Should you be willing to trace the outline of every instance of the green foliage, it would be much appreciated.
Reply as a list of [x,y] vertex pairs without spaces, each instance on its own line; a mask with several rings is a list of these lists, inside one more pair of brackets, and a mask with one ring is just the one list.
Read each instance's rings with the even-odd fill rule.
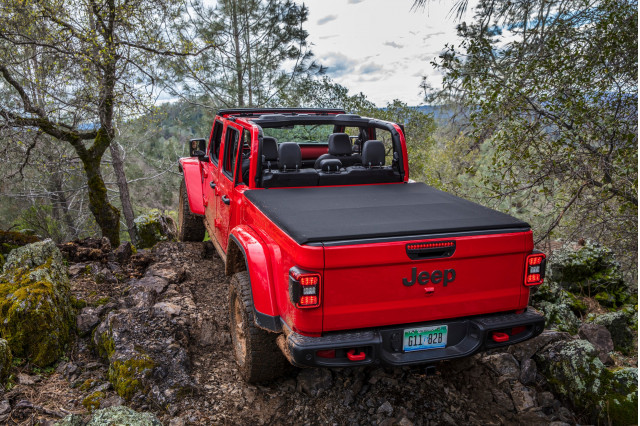
[[532,223],[536,239],[590,237],[613,247],[634,266],[637,258],[637,57],[629,52],[637,52],[637,2],[603,1],[556,1],[526,0],[521,2],[499,1],[480,2],[473,24],[459,24],[460,47],[448,46],[435,65],[444,73],[444,89],[441,94],[463,106],[471,138],[469,148],[478,150],[482,159],[469,174],[477,195],[484,203],[518,215]]

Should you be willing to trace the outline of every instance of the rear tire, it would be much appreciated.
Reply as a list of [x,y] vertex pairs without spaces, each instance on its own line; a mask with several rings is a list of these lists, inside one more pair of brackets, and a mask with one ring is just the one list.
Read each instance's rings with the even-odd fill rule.
[[179,241],[188,242],[199,242],[203,241],[206,230],[202,218],[192,213],[190,209],[186,187],[184,178],[181,183],[179,194],[178,227],[178,237]]
[[234,356],[240,373],[244,380],[249,383],[257,383],[275,379],[283,374],[287,366],[288,362],[278,347],[276,341],[278,334],[269,332],[256,326],[254,319],[254,314],[249,277],[245,270],[232,275],[229,300],[230,314],[230,324]]

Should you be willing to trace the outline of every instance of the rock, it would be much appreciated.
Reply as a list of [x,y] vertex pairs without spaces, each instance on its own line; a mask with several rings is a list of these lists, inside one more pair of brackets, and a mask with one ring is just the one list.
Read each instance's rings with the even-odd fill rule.
[[[585,340],[574,340],[572,341],[560,341],[550,344],[542,351],[536,354],[534,358],[540,370],[546,378],[552,390],[557,394],[571,401],[576,408],[590,415],[591,419],[594,423],[600,423],[609,418],[613,424],[637,424],[637,369],[632,368],[611,370],[606,369],[598,357],[598,353],[592,344]],[[559,418],[564,422],[569,419]]]
[[11,410],[11,406],[8,400],[2,400],[0,403],[0,415],[1,415],[5,414]]
[[515,409],[519,412],[524,412],[536,407],[535,398],[534,393],[528,388],[520,384],[515,384],[511,390],[511,395],[514,405]]
[[18,374],[17,379],[18,383],[22,385],[34,385],[36,382],[35,378],[26,374],[22,373]]
[[521,343],[513,345],[508,347],[508,352],[514,355],[516,359],[521,362],[532,357],[536,353],[549,344],[561,340],[571,340],[571,335],[565,332],[561,332],[550,330],[544,330],[539,336]]
[[538,403],[540,407],[544,408],[548,408],[553,406],[555,401],[555,397],[554,396],[551,392],[546,391],[538,394]]
[[162,426],[162,424],[154,414],[148,412],[140,413],[124,406],[118,406],[95,410],[86,426],[119,425],[140,426]]
[[390,417],[393,413],[393,408],[391,404],[387,401],[386,400],[383,404],[378,407],[377,412],[378,413],[382,413]]
[[163,316],[172,317],[180,314],[182,308],[178,305],[172,303],[166,302],[158,302],[153,307],[154,315],[159,316]]
[[497,353],[499,354],[488,355],[481,358],[481,362],[486,365],[501,376],[505,376],[514,379],[520,376],[520,368],[517,361],[514,356],[508,353]]
[[177,229],[174,221],[171,217],[161,214],[158,209],[153,209],[146,214],[137,217],[134,221],[139,237],[139,242],[138,244],[140,248],[151,248],[157,243],[163,241],[176,241]]
[[496,388],[491,388],[490,391],[493,397],[493,401],[495,402],[497,406],[503,407],[506,410],[511,411],[515,410],[512,399],[505,393],[501,390]]
[[610,333],[615,349],[627,354],[629,354],[633,349],[633,333],[628,325],[629,320],[627,312],[622,311],[611,312],[596,316],[588,316],[587,321],[595,324],[604,326]]
[[123,263],[127,262],[133,253],[133,249],[131,243],[126,241],[119,245],[114,252],[115,258],[119,263]]
[[413,426],[414,424],[414,423],[410,421],[407,417],[402,417],[402,419],[398,422],[398,426]]
[[578,333],[580,337],[590,342],[595,347],[598,352],[599,359],[605,364],[612,364],[613,362],[609,353],[614,350],[614,345],[610,333],[605,326],[591,323],[588,323],[581,326]]
[[550,280],[548,280],[536,288],[531,297],[531,304],[538,309],[544,314],[546,322],[546,328],[554,328],[560,331],[565,331],[574,334],[580,325],[580,321],[574,312],[575,306],[575,297],[563,289],[556,283]]
[[39,241],[37,237],[24,232],[0,230],[0,267],[1,269],[6,259],[12,250],[25,245]]
[[537,371],[537,367],[535,363],[532,359],[527,359],[522,362],[520,374],[519,378],[521,383],[525,385],[532,385],[536,383]]
[[75,322],[75,317],[72,305],[67,271],[60,252],[51,239],[17,248],[10,254],[0,276],[0,319],[0,334],[7,340],[14,356],[28,358],[32,364],[43,367],[55,362],[69,343]]
[[61,420],[59,422],[55,423],[55,426],[84,426],[85,424],[84,420],[82,415],[77,414],[70,414],[65,417]]
[[608,307],[614,307],[621,306],[628,298],[629,290],[623,279],[621,266],[615,259],[612,251],[588,240],[585,245],[577,250],[567,247],[555,251],[549,262],[550,278],[557,283],[564,289],[570,292],[590,296],[595,296],[599,294],[599,302]]
[[297,391],[305,393],[311,396],[315,396],[319,393],[328,389],[333,385],[333,378],[330,370],[323,368],[313,368],[311,369],[305,369],[301,370],[297,377]]
[[444,423],[453,426],[457,426],[458,424],[447,412],[443,412],[442,415],[442,419]]
[[77,315],[76,320],[77,330],[79,335],[84,336],[90,333],[91,331],[100,321],[99,315],[97,313],[97,309],[92,307],[86,307],[81,310],[80,314]]
[[0,339],[0,385],[4,384],[6,379],[8,378],[13,359],[11,351],[8,342],[4,339]]

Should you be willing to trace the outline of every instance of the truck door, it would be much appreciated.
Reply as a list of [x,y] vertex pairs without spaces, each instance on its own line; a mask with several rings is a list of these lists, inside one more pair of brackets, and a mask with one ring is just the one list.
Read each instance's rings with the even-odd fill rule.
[[205,208],[205,218],[210,228],[213,228],[216,217],[216,189],[219,170],[219,160],[222,137],[223,127],[222,121],[216,120],[212,129],[207,153],[209,158],[207,163],[202,162],[203,168],[203,193]]
[[228,240],[229,223],[231,216],[232,200],[234,189],[234,182],[236,162],[238,155],[240,135],[240,130],[228,123],[225,130],[222,158],[221,157],[216,188],[218,195],[216,198],[216,209],[215,236],[222,249],[226,252]]

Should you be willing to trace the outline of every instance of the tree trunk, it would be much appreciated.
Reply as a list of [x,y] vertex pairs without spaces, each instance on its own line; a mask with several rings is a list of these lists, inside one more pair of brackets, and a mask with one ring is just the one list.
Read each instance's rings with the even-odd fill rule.
[[240,48],[240,34],[238,22],[238,15],[237,8],[235,2],[232,2],[232,19],[233,33],[235,52],[236,67],[237,81],[237,85],[238,107],[244,107],[244,96],[243,77],[242,60]]
[[123,162],[120,153],[118,145],[115,141],[111,141],[110,148],[113,166],[119,191],[120,198],[122,206],[122,212],[125,218],[129,236],[133,245],[138,245],[139,239],[134,221],[134,214],[130,198],[127,179],[126,179]]
[[[88,185],[89,207],[97,223],[101,230],[102,236],[106,237],[110,240],[112,247],[117,247],[120,243],[119,231],[120,225],[120,214],[119,210],[110,204],[107,194],[107,190],[100,169],[102,154],[105,151],[101,148],[98,150],[85,151],[80,155],[87,178]],[[94,147],[104,147],[108,146],[110,142],[108,134],[101,128],[97,135],[94,143]]]

